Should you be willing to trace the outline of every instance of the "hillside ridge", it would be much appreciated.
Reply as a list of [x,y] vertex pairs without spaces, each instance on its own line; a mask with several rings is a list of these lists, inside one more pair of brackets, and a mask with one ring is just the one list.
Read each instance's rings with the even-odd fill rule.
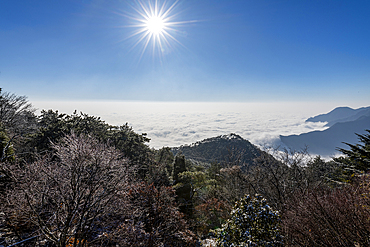
[[362,116],[370,116],[370,106],[368,107],[363,107],[355,109],[353,109],[349,107],[338,107],[334,109],[328,113],[322,114],[312,117],[308,118],[305,122],[326,122],[328,123],[324,126],[330,127],[337,123],[342,122],[354,121]]
[[234,133],[230,133],[230,134],[213,137],[202,140],[189,145],[184,145],[177,147],[173,147],[171,151],[175,154],[181,153],[188,159],[196,160],[197,161],[210,163],[215,162],[234,162],[237,160],[238,163],[246,165],[251,165],[254,159],[260,156],[261,150],[256,146],[252,144],[247,140],[244,139],[240,136]]
[[334,155],[338,152],[338,148],[346,148],[344,142],[353,144],[358,142],[358,138],[355,133],[360,134],[366,134],[366,129],[370,129],[370,116],[363,115],[352,121],[338,122],[333,125],[327,129],[322,131],[314,131],[298,135],[280,136],[281,141],[288,147],[297,150],[307,147],[309,153],[325,156],[329,156]]

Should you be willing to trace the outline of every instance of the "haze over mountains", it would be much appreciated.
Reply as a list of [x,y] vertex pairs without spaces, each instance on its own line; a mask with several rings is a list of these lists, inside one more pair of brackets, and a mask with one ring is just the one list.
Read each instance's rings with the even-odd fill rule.
[[305,122],[327,122],[328,129],[321,131],[314,131],[298,135],[280,136],[281,141],[288,147],[297,150],[307,147],[309,153],[325,156],[330,156],[338,153],[337,148],[349,148],[345,143],[349,143],[353,144],[358,142],[358,138],[356,134],[364,134],[366,129],[370,129],[370,107],[365,107],[354,109],[347,107],[338,107],[328,113],[309,118]]
[[363,116],[370,116],[370,107],[364,107],[356,109],[353,109],[349,107],[338,107],[326,114],[321,114],[317,116],[307,119],[306,122],[328,122],[325,126],[329,127],[334,125],[335,123],[342,122],[347,122],[356,120]]

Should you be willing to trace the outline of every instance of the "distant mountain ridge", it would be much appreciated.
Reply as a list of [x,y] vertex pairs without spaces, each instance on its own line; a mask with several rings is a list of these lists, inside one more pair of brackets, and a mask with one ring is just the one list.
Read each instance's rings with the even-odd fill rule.
[[319,122],[317,121],[328,122],[329,129],[321,131],[316,131],[305,133],[298,135],[280,136],[281,141],[288,147],[297,150],[307,147],[309,153],[325,156],[334,155],[337,151],[338,148],[348,148],[348,146],[344,144],[344,142],[353,144],[358,143],[358,138],[355,133],[360,134],[366,134],[365,130],[370,128],[370,107],[365,107],[357,109],[353,109],[348,107],[339,107],[326,114],[323,114],[307,119],[306,122]]
[[338,107],[328,113],[319,115],[314,117],[312,117],[306,120],[306,122],[329,122],[325,125],[328,127],[332,126],[336,123],[353,121],[363,116],[370,116],[370,107],[364,107],[356,109],[353,109],[349,107]]
[[213,162],[225,162],[232,161],[229,159],[237,158],[241,164],[252,164],[254,159],[260,156],[261,150],[257,147],[241,137],[236,134],[232,133],[227,135],[222,135],[215,137],[202,140],[197,142],[190,145],[184,145],[177,147],[172,148],[172,151],[175,155],[180,152],[188,159],[192,159],[198,161],[210,163]]

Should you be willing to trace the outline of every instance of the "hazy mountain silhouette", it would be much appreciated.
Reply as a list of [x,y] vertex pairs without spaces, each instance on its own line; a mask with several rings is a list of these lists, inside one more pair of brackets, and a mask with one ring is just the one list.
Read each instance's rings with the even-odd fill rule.
[[[365,115],[360,117],[353,121],[342,122],[338,122],[329,128],[323,131],[315,131],[298,135],[284,136],[280,136],[281,141],[287,146],[296,150],[302,149],[307,145],[309,153],[318,154],[324,156],[333,155],[338,147],[347,149],[349,147],[342,142],[353,143],[351,144],[358,143],[358,138],[354,133],[362,134],[366,134],[365,129],[370,129],[370,116]],[[334,119],[333,115],[334,116],[341,116],[337,113],[332,113],[328,118]],[[345,112],[349,112],[348,109],[342,109],[342,108],[336,111],[340,111],[341,113]],[[347,120],[352,118],[357,114],[350,116],[347,115]],[[323,119],[324,114],[318,119]],[[367,108],[362,108],[365,110]],[[345,115],[341,115],[342,117]]]
[[228,135],[223,135],[203,140],[190,145],[183,145],[179,147],[172,148],[173,152],[175,155],[180,152],[188,159],[192,159],[198,161],[210,163],[213,162],[236,162],[242,165],[252,164],[254,159],[260,156],[261,150],[257,147],[249,142],[238,135],[232,133]]
[[370,107],[364,107],[356,109],[353,109],[349,107],[338,107],[328,113],[319,115],[314,117],[312,117],[306,120],[306,122],[328,122],[325,126],[329,127],[334,125],[335,123],[353,121],[363,116],[370,116]]

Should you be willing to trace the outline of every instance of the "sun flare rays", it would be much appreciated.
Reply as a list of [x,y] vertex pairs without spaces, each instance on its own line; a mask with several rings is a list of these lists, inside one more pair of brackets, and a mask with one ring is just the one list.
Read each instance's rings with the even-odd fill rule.
[[175,37],[178,33],[182,33],[178,29],[179,26],[194,21],[177,21],[178,13],[176,10],[179,0],[168,2],[170,1],[151,0],[145,1],[141,0],[137,0],[132,7],[135,13],[128,15],[133,24],[129,26],[135,29],[131,35],[127,38],[134,39],[134,44],[132,49],[139,46],[142,46],[140,60],[145,53],[151,46],[152,54],[160,55],[160,56],[173,49],[175,44],[182,45]]

